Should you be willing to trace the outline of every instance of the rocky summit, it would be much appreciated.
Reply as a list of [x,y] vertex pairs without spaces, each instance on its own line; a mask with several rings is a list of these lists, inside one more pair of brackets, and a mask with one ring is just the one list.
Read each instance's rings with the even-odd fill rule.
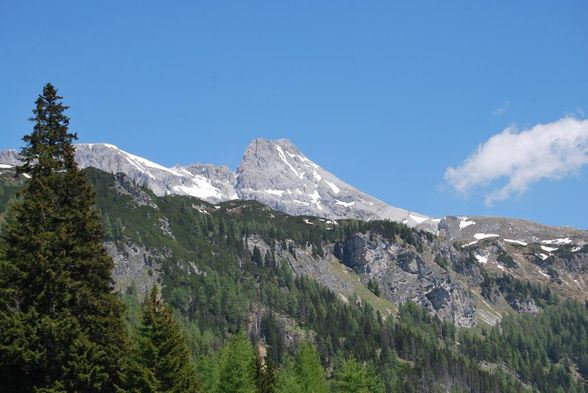
[[[290,141],[283,139],[273,141],[259,138],[250,143],[236,172],[232,172],[228,167],[197,163],[184,166],[180,164],[170,168],[124,151],[111,144],[76,144],[76,159],[81,168],[94,167],[113,174],[124,173],[140,185],[148,187],[158,196],[171,194],[193,196],[212,203],[237,199],[259,201],[277,210],[293,215],[308,215],[332,219],[351,218],[363,220],[386,219],[402,222],[410,226],[435,230],[439,221],[417,213],[391,206],[356,189],[338,178],[309,159]],[[0,151],[0,163],[7,165],[18,165],[18,153],[14,150]]]
[[290,141],[283,139],[275,141],[257,139],[249,144],[242,161],[237,170],[237,193],[242,200],[256,200],[280,211],[295,215],[308,215],[331,219],[352,218],[363,220],[388,219],[405,223],[411,226],[430,225],[435,221],[423,215],[391,206],[358,190],[338,178],[309,159]]

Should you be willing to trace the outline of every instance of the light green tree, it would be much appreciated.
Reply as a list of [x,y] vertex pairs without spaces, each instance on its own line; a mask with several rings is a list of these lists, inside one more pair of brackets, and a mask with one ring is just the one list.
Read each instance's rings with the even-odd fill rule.
[[335,392],[340,393],[384,393],[384,385],[381,379],[370,365],[363,365],[353,358],[347,359],[340,359],[335,370],[335,378],[334,383]]
[[237,334],[229,339],[222,351],[218,385],[217,390],[218,393],[252,393],[256,392],[255,378],[256,368],[256,360],[253,348],[249,341],[241,334]]

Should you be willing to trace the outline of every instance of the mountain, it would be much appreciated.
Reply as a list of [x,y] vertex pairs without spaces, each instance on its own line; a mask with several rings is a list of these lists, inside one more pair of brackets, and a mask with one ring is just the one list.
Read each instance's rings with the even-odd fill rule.
[[[353,218],[363,220],[386,219],[405,223],[410,226],[416,226],[435,230],[439,221],[404,209],[393,207],[356,189],[338,178],[309,159],[290,141],[283,139],[275,141],[255,139],[249,145],[235,174],[228,167],[197,163],[185,166],[179,165],[169,168],[124,151],[111,144],[76,144],[76,159],[81,168],[94,167],[110,173],[124,173],[139,184],[148,187],[157,195],[187,195],[196,197],[212,203],[236,199],[259,201],[279,211],[294,215],[311,215],[330,219]],[[0,151],[0,164],[18,165],[18,153],[14,150]]]
[[459,217],[448,216],[443,218],[438,225],[439,233],[451,241],[472,243],[487,238],[499,238],[512,244],[525,245],[531,243],[542,243],[546,245],[564,245],[574,243],[582,243],[588,241],[588,231],[576,229],[571,227],[553,227],[544,225],[526,220],[498,217],[485,217],[481,216]]
[[[438,235],[416,228],[409,229],[400,223],[376,220],[366,221],[335,220],[308,215],[288,215],[267,207],[273,200],[264,200],[267,188],[252,196],[264,202],[238,200],[210,203],[188,195],[170,195],[164,191],[159,196],[126,174],[108,175],[101,171],[91,170],[97,189],[98,205],[105,215],[105,227],[125,240],[106,244],[116,262],[115,278],[121,291],[134,281],[142,292],[149,288],[168,259],[180,258],[196,271],[203,272],[202,256],[185,256],[196,245],[191,238],[203,233],[193,228],[200,222],[207,222],[205,231],[219,231],[239,238],[251,252],[256,248],[288,263],[297,275],[310,277],[332,290],[344,300],[362,293],[369,282],[377,284],[381,295],[388,303],[376,299],[383,316],[405,301],[416,302],[430,313],[459,326],[471,326],[481,323],[493,325],[506,313],[535,311],[540,299],[509,294],[510,289],[499,285],[495,280],[505,274],[513,280],[549,287],[556,294],[583,300],[588,289],[588,232],[568,228],[548,227],[526,221],[487,217],[444,217],[439,223]],[[299,186],[300,168],[309,165],[323,180],[341,183],[340,194],[351,193],[354,189],[343,191],[344,183],[309,163],[289,163],[298,172],[297,179],[279,180],[276,167],[267,165],[258,145],[246,152],[245,163],[251,163],[257,153],[259,163],[252,169],[241,166],[236,177],[241,184],[272,184],[278,189],[292,187],[291,182]],[[0,169],[0,206],[19,188],[11,175],[13,168]],[[136,159],[133,173],[154,181],[147,173],[170,176],[168,183],[175,179],[172,173]],[[185,170],[194,176],[231,176],[215,167],[199,165]],[[100,146],[121,158],[118,168],[128,164],[129,156],[113,148]],[[481,298],[482,288],[494,288],[493,302]],[[317,183],[317,176],[305,187],[327,196]],[[259,171],[269,172],[263,179],[250,177]],[[279,150],[265,141],[261,149]],[[323,209],[328,206],[322,199],[318,201]],[[217,256],[221,249],[213,249],[210,253]],[[370,198],[356,192],[353,197]],[[285,199],[277,207],[288,207]],[[78,147],[78,154],[88,150]],[[287,165],[288,172],[295,172]]]
[[[188,195],[213,203],[234,200],[255,200],[276,210],[292,215],[321,217],[327,219],[390,220],[443,235],[448,240],[473,244],[483,238],[494,237],[513,243],[543,242],[547,245],[560,242],[581,243],[588,241],[588,232],[567,227],[550,227],[524,220],[495,217],[454,217],[432,218],[425,215],[389,205],[356,189],[338,178],[309,159],[291,142],[285,139],[273,141],[261,138],[251,141],[235,173],[225,166],[197,163],[186,165],[177,165],[170,168],[124,151],[111,144],[76,144],[76,159],[81,168],[94,167],[113,174],[123,173],[135,182],[150,189],[157,195]],[[18,165],[18,153],[14,150],[0,151],[0,165]]]
[[289,141],[284,139],[273,141],[262,139],[256,139],[248,146],[242,161],[237,170],[237,191],[240,199],[259,201],[279,211],[294,215],[308,215],[332,219],[351,218],[363,220],[388,219],[414,226],[434,223],[429,217],[403,209],[390,206],[356,189],[338,178],[309,159],[299,151],[297,147]]
[[[150,189],[157,195],[190,195],[214,203],[238,198],[235,189],[235,177],[229,168],[197,163],[191,165],[168,168],[141,157],[126,152],[111,144],[76,144],[76,161],[81,168],[94,167],[113,174],[123,173],[137,183]],[[10,165],[19,165],[18,154],[15,150],[7,150],[0,153],[0,163]]]

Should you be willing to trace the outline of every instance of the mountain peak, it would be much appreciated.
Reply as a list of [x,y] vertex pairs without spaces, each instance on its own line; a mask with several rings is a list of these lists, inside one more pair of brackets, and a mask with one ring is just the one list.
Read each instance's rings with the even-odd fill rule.
[[[387,219],[402,222],[411,226],[418,226],[436,231],[436,222],[428,217],[391,206],[356,189],[321,167],[303,154],[294,143],[287,139],[270,140],[263,138],[258,138],[249,143],[236,174],[226,167],[207,164],[178,165],[169,168],[127,152],[114,145],[105,143],[76,144],[76,160],[81,167],[95,167],[110,173],[124,173],[139,184],[148,187],[157,195],[173,194],[194,196],[214,203],[233,199],[256,200],[280,211],[293,215],[308,215],[333,219],[353,218],[362,220]],[[15,165],[19,159],[15,151],[0,152],[0,162]]]
[[354,218],[363,220],[382,219],[389,219],[406,223],[413,226],[420,225],[426,226],[426,221],[434,225],[427,216],[411,213],[406,210],[392,207],[356,189],[321,167],[307,157],[288,139],[271,140],[260,138],[251,142],[237,171],[237,189],[240,198],[257,200],[275,209],[295,215],[309,215],[333,219],[346,218]]

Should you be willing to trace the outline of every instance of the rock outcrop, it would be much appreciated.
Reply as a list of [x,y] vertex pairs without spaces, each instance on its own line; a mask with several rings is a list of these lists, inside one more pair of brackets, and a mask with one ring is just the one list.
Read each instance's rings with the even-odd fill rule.
[[422,255],[413,250],[392,242],[377,235],[357,233],[334,245],[334,254],[338,257],[348,266],[357,272],[365,275],[366,280],[374,280],[378,283],[383,295],[396,303],[401,303],[409,300],[421,305],[430,312],[437,315],[442,319],[449,320],[460,326],[472,326],[476,324],[475,315],[475,303],[468,290],[462,283],[452,280],[447,271],[436,265],[426,261]]

